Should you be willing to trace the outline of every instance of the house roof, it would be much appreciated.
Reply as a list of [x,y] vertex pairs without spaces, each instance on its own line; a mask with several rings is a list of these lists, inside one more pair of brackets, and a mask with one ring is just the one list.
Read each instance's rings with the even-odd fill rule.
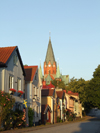
[[44,96],[53,96],[54,90],[55,89],[42,89],[41,91],[41,95]]
[[62,91],[56,91],[57,95],[57,98],[58,96],[61,100],[63,98],[64,92]]
[[33,81],[33,79],[35,75],[36,71],[38,68],[38,66],[24,66],[25,72],[26,74],[25,81]]
[[55,86],[54,85],[50,83],[49,85],[43,84],[42,90],[43,89],[48,89],[55,88]]
[[7,67],[7,64],[11,58],[14,52],[16,51],[18,55],[21,66],[23,71],[23,75],[25,76],[25,72],[22,61],[19,51],[17,46],[13,46],[11,47],[0,47],[0,67]]
[[1,47],[0,50],[0,66],[6,66],[6,64],[11,55],[17,46],[12,46],[14,47]]
[[77,93],[71,92],[73,91],[68,91],[67,94],[72,95],[79,96],[79,94]]
[[50,83],[48,86],[51,88],[55,88],[55,86],[54,85]]

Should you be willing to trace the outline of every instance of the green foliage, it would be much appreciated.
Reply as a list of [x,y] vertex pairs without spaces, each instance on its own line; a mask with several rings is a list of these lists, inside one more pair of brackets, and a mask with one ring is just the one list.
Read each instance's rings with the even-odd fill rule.
[[91,107],[89,108],[96,107],[100,108],[100,64],[95,70],[93,74],[93,77],[90,81],[88,85],[87,93],[87,97],[88,105]]
[[28,108],[28,114],[29,122],[29,126],[33,126],[33,122],[34,110],[33,112],[32,108]]
[[19,127],[25,127],[26,123],[25,121],[26,121],[25,113],[21,110],[17,109],[13,112],[13,114],[12,118],[14,122],[13,121],[13,126],[14,128]]
[[72,121],[75,120],[76,116],[74,113],[68,111],[67,110],[66,115],[68,121]]
[[53,81],[52,79],[52,84],[56,87],[60,88],[65,89],[65,85],[63,81],[59,81],[55,79]]
[[15,102],[15,99],[10,96],[11,95],[2,91],[0,91],[0,110],[1,108],[0,115],[0,126],[1,124],[9,115],[12,110],[13,107]]
[[16,109],[14,112],[12,109],[10,113],[9,113],[4,121],[4,126],[5,130],[18,127],[25,127],[26,122],[25,124],[26,119],[25,121],[26,116],[25,118],[25,113],[21,110]]
[[57,117],[57,123],[61,122],[60,121],[60,117]]
[[79,79],[72,78],[69,83],[66,89],[67,91],[70,90],[73,92],[75,92],[79,93],[80,103],[81,101],[82,105],[83,107],[85,103],[87,98],[86,96],[86,92],[89,81],[85,81],[85,80],[81,78]]
[[100,108],[100,65],[98,65],[98,66],[93,73],[93,78],[89,81],[85,81],[84,79],[80,78],[79,80],[74,78],[71,79],[66,89],[67,91],[70,90],[74,92],[75,92],[79,93],[79,97],[83,107],[85,108],[85,112],[88,112],[91,108],[96,107]]

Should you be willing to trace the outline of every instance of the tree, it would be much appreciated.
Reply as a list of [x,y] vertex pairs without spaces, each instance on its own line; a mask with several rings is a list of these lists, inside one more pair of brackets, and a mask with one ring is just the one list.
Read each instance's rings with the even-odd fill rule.
[[66,89],[67,91],[70,90],[73,92],[75,92],[79,93],[79,97],[80,101],[82,104],[82,106],[85,106],[86,100],[86,94],[87,86],[89,82],[90,81],[85,81],[84,79],[80,78],[81,79],[76,79],[73,77],[70,81]]
[[87,99],[90,106],[90,108],[96,107],[100,108],[100,65],[98,65],[98,66],[93,73],[93,78],[90,80],[87,91]]
[[52,82],[52,84],[56,87],[60,88],[65,89],[65,85],[63,81],[61,81],[54,79]]

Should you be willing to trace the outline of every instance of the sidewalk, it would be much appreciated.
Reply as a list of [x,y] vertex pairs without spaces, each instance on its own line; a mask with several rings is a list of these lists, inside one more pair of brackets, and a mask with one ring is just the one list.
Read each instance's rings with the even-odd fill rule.
[[86,121],[94,117],[89,116],[85,116],[85,117],[75,120],[77,121],[72,121],[68,122],[70,121],[61,123],[50,124],[42,125],[34,127],[28,127],[20,129],[14,129],[5,131],[1,131],[1,133],[21,133],[25,132],[34,131],[40,129],[53,127],[65,124],[68,124],[82,121]]

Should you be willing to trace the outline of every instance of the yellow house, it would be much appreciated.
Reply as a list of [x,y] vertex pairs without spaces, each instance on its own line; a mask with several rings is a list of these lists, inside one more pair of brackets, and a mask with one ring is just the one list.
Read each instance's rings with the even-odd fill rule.
[[42,123],[45,122],[55,123],[57,118],[57,108],[56,99],[57,95],[56,94],[55,89],[42,89],[41,92],[41,97],[42,95],[41,100],[42,110],[41,108],[42,112]]

